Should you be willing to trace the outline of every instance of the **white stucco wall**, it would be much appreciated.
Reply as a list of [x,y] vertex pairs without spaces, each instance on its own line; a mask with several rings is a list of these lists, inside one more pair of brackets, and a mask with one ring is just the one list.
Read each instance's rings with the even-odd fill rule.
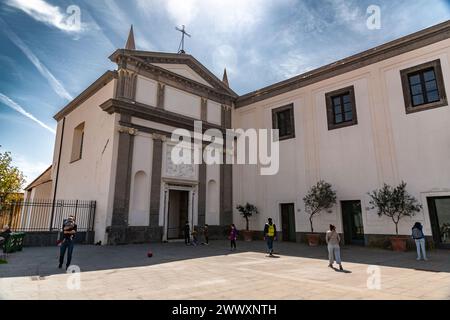
[[[109,114],[101,110],[100,104],[113,97],[115,82],[114,79],[66,116],[63,144],[59,166],[59,172],[56,199],[73,200],[93,200],[97,201],[95,220],[95,240],[106,242],[105,235],[106,226],[110,223],[112,211],[112,196],[114,191],[115,161],[117,157],[117,135],[115,127],[118,122],[118,116]],[[71,163],[70,159],[74,128],[85,121],[84,133],[83,152],[81,160]],[[62,123],[62,119],[58,122],[53,165],[57,169]],[[53,180],[55,183],[57,170],[53,170]]]
[[33,194],[33,198],[28,199],[31,201],[36,200],[47,200],[52,199],[52,181],[48,181],[48,182],[43,183],[33,188],[34,193]]
[[[164,94],[164,108],[169,111],[200,120],[201,116],[201,97],[178,89],[167,85],[166,84]],[[139,75],[136,82],[136,91],[135,100],[140,103],[155,107],[157,105],[158,83],[155,81],[146,77]],[[207,116],[206,121],[214,124],[221,125],[221,112],[222,108],[221,104],[211,100],[207,100]],[[184,66],[189,69],[200,79],[202,78],[196,74],[188,66]]]
[[[342,233],[342,217],[340,201],[360,199],[361,203],[365,234],[395,234],[395,226],[388,217],[379,218],[375,211],[370,209],[368,193],[384,183],[397,184],[403,180],[408,183],[408,191],[424,205],[423,211],[411,219],[405,219],[399,224],[400,234],[409,234],[412,225],[416,220],[424,223],[426,235],[431,235],[426,196],[450,196],[450,168],[448,164],[450,157],[450,106],[410,114],[406,114],[400,75],[400,70],[440,58],[447,93],[450,92],[450,39],[441,42],[296,90],[238,109],[233,111],[233,127],[238,128],[272,128],[270,109],[289,104],[294,104],[296,138],[280,142],[280,172],[274,177],[259,176],[255,166],[234,166],[234,206],[248,201],[254,203],[260,210],[260,215],[251,219],[251,229],[260,230],[268,217],[272,217],[281,228],[279,203],[296,203],[296,232],[309,232],[309,223],[302,200],[308,189],[320,179],[330,182],[337,191],[338,203],[331,213],[321,213],[314,221],[315,231],[323,232],[327,230],[329,223],[334,223]],[[346,87],[354,85],[358,125],[329,131],[327,124],[325,93]],[[245,227],[245,221],[235,210],[234,219],[240,229]]]
[[208,122],[220,125],[221,123],[221,112],[222,108],[220,104],[210,100],[208,100],[207,105],[207,120]]
[[157,82],[150,79],[142,76],[138,76],[136,83],[136,92],[135,101],[145,104],[150,105],[155,107],[157,104],[157,94],[158,86]]
[[206,224],[211,225],[220,225],[220,165],[207,165],[206,186],[206,215],[205,220]]
[[197,119],[200,119],[201,115],[201,98],[197,96],[188,93],[166,85],[165,93],[164,108],[169,111],[174,112]]
[[[153,149],[153,140],[150,134],[143,133],[139,133],[134,139],[133,156],[133,160],[131,176],[130,196],[129,223],[130,226],[149,226],[151,181],[152,173]],[[138,181],[135,180],[138,176]]]

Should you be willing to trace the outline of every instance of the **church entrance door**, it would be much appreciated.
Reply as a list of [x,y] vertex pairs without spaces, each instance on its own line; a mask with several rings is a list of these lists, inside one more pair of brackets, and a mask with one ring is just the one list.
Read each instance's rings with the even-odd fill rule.
[[174,190],[170,190],[169,193],[168,218],[167,231],[167,240],[184,239],[184,226],[188,220],[189,210],[189,191]]

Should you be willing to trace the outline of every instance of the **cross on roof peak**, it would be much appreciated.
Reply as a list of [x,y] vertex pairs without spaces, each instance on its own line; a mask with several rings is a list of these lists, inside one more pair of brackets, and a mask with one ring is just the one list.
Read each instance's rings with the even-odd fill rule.
[[182,25],[182,28],[176,27],[175,29],[183,34],[182,35],[182,36],[180,44],[178,50],[178,54],[185,54],[184,46],[185,36],[191,37],[191,35],[185,31],[185,25]]

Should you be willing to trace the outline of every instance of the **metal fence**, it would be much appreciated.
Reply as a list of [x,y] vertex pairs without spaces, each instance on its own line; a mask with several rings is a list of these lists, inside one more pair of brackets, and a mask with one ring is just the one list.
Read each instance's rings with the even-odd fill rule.
[[6,225],[10,226],[11,230],[16,232],[20,231],[29,232],[33,232],[56,231],[62,228],[63,221],[71,215],[74,215],[78,231],[93,231],[94,227],[95,212],[96,206],[96,201],[66,200],[35,200],[31,201],[13,201],[4,203],[0,203],[0,228]]

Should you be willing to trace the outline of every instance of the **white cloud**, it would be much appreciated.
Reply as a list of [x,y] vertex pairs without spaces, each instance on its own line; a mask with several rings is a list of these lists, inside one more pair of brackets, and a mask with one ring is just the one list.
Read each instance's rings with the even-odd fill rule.
[[361,5],[361,3],[357,1],[341,0],[329,0],[329,4],[330,3],[335,14],[335,23],[338,25],[344,25],[350,29],[355,32],[362,33],[366,33],[368,30],[366,25],[367,17],[366,11],[368,6]]
[[84,26],[81,22],[81,17],[79,9],[77,6],[69,6],[65,13],[58,7],[50,4],[43,0],[7,0],[6,4],[21,10],[28,14],[31,17],[36,20],[57,28],[63,31],[77,33],[83,31]]
[[219,45],[214,51],[212,56],[213,60],[213,66],[214,70],[221,70],[226,66],[228,74],[233,74],[238,73],[238,59],[236,51],[231,46],[227,45]]
[[303,54],[299,52],[295,51],[290,51],[284,56],[280,59],[280,63],[272,66],[275,67],[275,72],[283,79],[287,79],[298,75],[306,72],[312,70],[312,62],[310,58]]
[[30,61],[38,70],[44,78],[46,78],[50,85],[57,94],[61,97],[67,100],[73,100],[73,98],[70,94],[64,87],[61,82],[57,79],[37,57],[25,43],[12,31],[8,28],[6,24],[0,18],[0,24],[8,37],[24,54]]
[[29,184],[45,171],[51,164],[32,160],[31,161],[25,158],[23,155],[13,154],[13,165],[17,167],[22,171],[25,176],[25,187]]
[[213,28],[215,32],[228,33],[245,33],[252,29],[262,22],[265,14],[269,11],[273,2],[268,0],[217,0],[213,1],[201,0],[159,0],[155,1],[137,0],[139,9],[146,14],[150,14],[162,7],[166,12],[175,25],[180,26],[184,24],[189,29],[190,26],[208,25]]
[[7,106],[33,121],[42,127],[54,134],[56,133],[55,129],[53,128],[52,128],[36,118],[35,116],[28,112],[21,106],[17,103],[7,96],[1,93],[0,94],[0,102],[1,102]]

